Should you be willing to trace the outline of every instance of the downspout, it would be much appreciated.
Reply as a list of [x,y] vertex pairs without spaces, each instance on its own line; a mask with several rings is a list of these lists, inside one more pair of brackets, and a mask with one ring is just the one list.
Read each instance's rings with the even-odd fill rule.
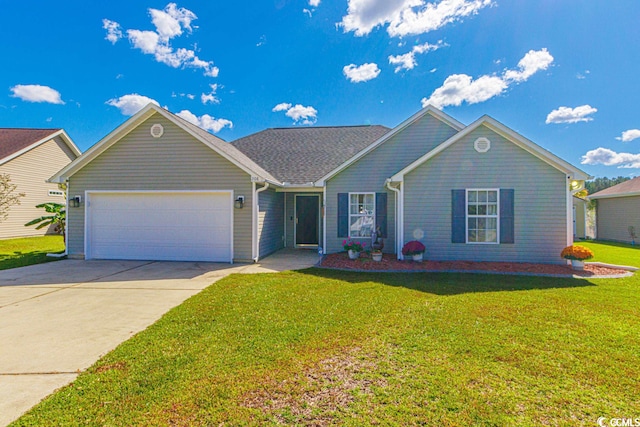
[[[573,245],[573,201],[572,199],[573,195],[571,187],[571,176],[567,174],[566,193],[566,246],[570,246]],[[566,260],[566,263],[569,264],[571,260]]]
[[254,262],[258,262],[259,256],[258,230],[258,222],[259,206],[258,202],[259,198],[259,193],[268,189],[270,184],[265,181],[265,185],[259,189],[256,189],[255,182],[253,182],[254,194],[254,213],[253,217],[254,221],[254,259],[253,257]]
[[325,181],[323,186],[322,205],[322,217],[323,225],[322,229],[323,235],[323,245],[322,252],[321,256],[327,253],[327,244],[326,211],[326,194],[327,190],[326,185],[326,181]]
[[401,259],[401,250],[398,250],[400,243],[400,230],[402,226],[402,220],[399,199],[400,201],[400,189],[395,188],[391,186],[391,182],[389,178],[385,181],[385,185],[387,188],[395,193],[396,222],[395,231],[395,239],[397,259]]

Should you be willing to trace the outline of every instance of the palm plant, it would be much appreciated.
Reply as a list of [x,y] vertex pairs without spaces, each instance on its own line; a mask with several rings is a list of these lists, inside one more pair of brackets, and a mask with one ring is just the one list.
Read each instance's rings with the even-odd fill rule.
[[55,233],[62,234],[66,238],[65,234],[66,212],[66,206],[62,204],[51,202],[37,205],[36,208],[44,208],[49,215],[44,215],[25,224],[25,226],[30,226],[38,224],[35,229],[41,229],[53,225],[55,226],[54,231]]

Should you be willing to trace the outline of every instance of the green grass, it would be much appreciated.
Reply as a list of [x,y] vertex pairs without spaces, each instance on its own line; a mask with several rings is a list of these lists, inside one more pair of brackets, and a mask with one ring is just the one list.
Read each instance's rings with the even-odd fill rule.
[[58,235],[35,237],[0,240],[0,270],[8,269],[36,264],[58,260],[61,258],[47,257],[46,253],[61,253],[65,249],[63,237]]
[[[120,426],[143,425],[348,425],[423,425],[472,426],[595,425],[598,417],[637,417],[640,411],[640,280],[638,275],[629,278],[590,280],[461,274],[365,274],[311,269],[298,272],[256,275],[233,275],[216,283],[168,313],[160,321],[111,352],[69,386],[59,390],[17,421],[14,425],[99,425]],[[619,248],[615,246],[592,244],[602,261],[616,262]]]
[[588,261],[595,261],[611,263],[621,265],[640,267],[640,245],[633,246],[629,244],[612,242],[592,241],[583,241],[576,244],[590,248],[594,252],[595,257]]

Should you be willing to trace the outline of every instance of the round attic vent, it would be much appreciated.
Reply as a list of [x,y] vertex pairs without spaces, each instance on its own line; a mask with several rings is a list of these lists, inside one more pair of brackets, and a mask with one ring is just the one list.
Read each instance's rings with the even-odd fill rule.
[[488,152],[491,146],[490,140],[484,137],[479,137],[481,138],[476,139],[474,143],[474,147],[476,151],[480,153],[484,153]]
[[152,137],[156,138],[160,138],[163,134],[164,130],[162,125],[160,124],[153,124],[150,129],[150,133]]

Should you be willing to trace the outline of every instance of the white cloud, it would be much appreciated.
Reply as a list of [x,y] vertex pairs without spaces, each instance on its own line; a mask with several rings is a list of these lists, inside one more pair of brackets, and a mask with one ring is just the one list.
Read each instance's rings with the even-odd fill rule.
[[203,93],[201,95],[201,102],[206,105],[208,103],[219,104],[220,102],[219,98],[215,95],[218,89],[218,84],[210,84],[211,92],[207,94]]
[[111,99],[106,102],[107,105],[113,106],[119,109],[123,115],[133,115],[150,103],[155,104],[159,106],[159,103],[153,99],[139,94],[134,93],[122,96],[118,98]]
[[465,102],[472,104],[483,102],[493,97],[502,93],[507,87],[505,81],[499,77],[484,75],[474,81],[471,76],[463,74],[455,74],[448,77],[441,87],[437,88],[428,99],[423,97],[422,104],[425,107],[430,104],[438,108],[451,105],[458,106]]
[[365,82],[376,78],[380,74],[380,70],[376,63],[367,63],[357,67],[354,63],[343,67],[343,72],[347,79],[354,83]]
[[622,133],[621,137],[616,137],[617,140],[620,140],[624,142],[629,142],[636,139],[640,138],[640,129],[632,129],[622,132]]
[[286,111],[292,107],[292,104],[290,103],[279,103],[281,104],[277,104],[272,110],[273,112]]
[[225,127],[232,128],[233,124],[230,120],[219,118],[217,119],[207,114],[205,114],[199,117],[194,114],[188,110],[183,110],[176,114],[176,115],[201,128],[210,132],[217,133]]
[[459,20],[470,15],[477,14],[479,10],[492,4],[492,0],[443,0],[438,3],[428,3],[424,0],[349,0],[347,14],[340,23],[345,32],[354,31],[356,36],[363,36],[369,34],[374,28],[388,24],[387,31],[390,36],[401,36],[421,34],[436,30],[448,24]]
[[397,66],[394,71],[397,73],[404,69],[409,70],[414,68],[417,64],[415,57],[415,55],[437,50],[443,47],[448,46],[441,40],[434,44],[426,43],[414,46],[411,51],[405,54],[393,56],[392,55],[388,57],[389,63]]
[[538,51],[530,50],[518,63],[518,70],[506,70],[503,76],[504,80],[511,80],[518,82],[526,81],[530,77],[537,72],[541,70],[546,70],[553,61],[555,59],[549,54],[548,49],[544,48]]
[[[197,56],[194,50],[183,48],[174,49],[170,41],[182,35],[185,31],[192,32],[191,22],[198,17],[191,11],[184,8],[178,8],[175,3],[170,3],[162,10],[149,8],[149,12],[152,22],[156,29],[155,31],[132,29],[126,31],[127,37],[133,47],[139,49],[146,54],[153,55],[156,61],[174,68],[190,68],[201,69],[204,75],[210,77],[218,77],[219,69],[213,65],[212,61],[203,60]],[[123,35],[119,25],[113,21],[103,20],[103,27],[108,30],[107,39],[113,43],[118,40],[118,35],[114,33],[113,38],[110,32],[111,27],[118,31],[119,37]]]
[[127,30],[127,34],[128,38],[134,47],[140,49],[146,54],[155,54],[159,47],[160,36],[155,32],[151,31],[131,30]]
[[593,118],[588,116],[597,112],[598,110],[587,104],[573,108],[562,106],[548,114],[545,123],[547,124],[554,123],[558,124],[565,123],[573,123],[593,121]]
[[191,32],[191,21],[197,19],[197,16],[190,10],[183,8],[178,9],[176,3],[169,3],[164,10],[149,9],[149,12],[152,18],[152,23],[156,26],[157,32],[164,41],[182,35],[183,31],[183,28]]
[[446,78],[442,86],[434,90],[430,97],[421,99],[423,107],[430,104],[438,108],[449,106],[458,106],[465,102],[471,104],[483,102],[495,96],[502,94],[511,84],[525,81],[538,71],[545,69],[552,63],[553,58],[544,47],[539,51],[530,51],[518,62],[518,70],[505,70],[501,76],[493,75],[484,75],[474,80],[471,76],[464,74],[455,74]]
[[596,165],[600,164],[608,166],[616,166],[619,168],[640,168],[640,154],[624,153],[616,153],[615,151],[602,147],[587,152],[582,158],[581,163],[583,164]]
[[318,7],[321,1],[322,0],[309,0],[309,6],[314,7]]
[[123,34],[119,23],[107,19],[103,19],[103,29],[107,30],[107,34],[105,38],[107,40],[114,44],[123,37]]
[[61,94],[56,90],[50,87],[41,85],[15,85],[9,89],[14,93],[10,96],[20,99],[24,101],[38,103],[65,104],[61,98]]
[[317,110],[311,106],[302,106],[301,104],[297,104],[293,107],[291,103],[281,103],[273,107],[272,112],[278,112],[285,111],[285,115],[293,119],[295,124],[301,124],[310,125],[314,124],[317,120]]

